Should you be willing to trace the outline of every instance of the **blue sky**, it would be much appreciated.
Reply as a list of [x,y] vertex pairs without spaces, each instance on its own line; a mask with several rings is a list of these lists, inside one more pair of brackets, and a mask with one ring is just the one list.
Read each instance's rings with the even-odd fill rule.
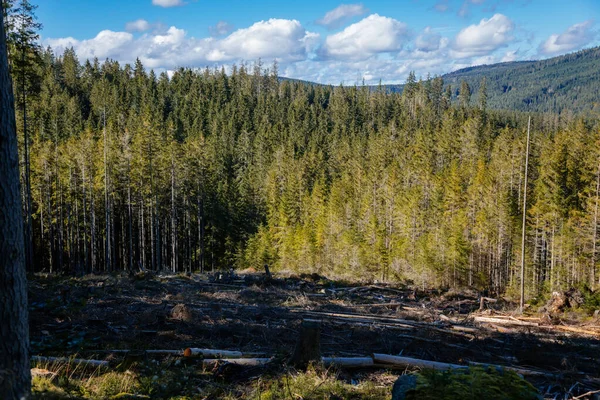
[[162,71],[183,67],[228,66],[261,58],[266,65],[277,59],[280,65],[280,75],[332,84],[351,84],[363,79],[369,83],[388,83],[403,82],[411,69],[419,76],[441,74],[467,66],[505,61],[547,58],[600,44],[600,0],[415,0],[386,0],[355,2],[343,2],[327,0],[280,1],[202,0],[34,0],[39,6],[36,14],[43,25],[42,42],[60,52],[73,45],[81,60],[94,57],[115,59],[124,63],[133,62],[138,56],[146,67]]

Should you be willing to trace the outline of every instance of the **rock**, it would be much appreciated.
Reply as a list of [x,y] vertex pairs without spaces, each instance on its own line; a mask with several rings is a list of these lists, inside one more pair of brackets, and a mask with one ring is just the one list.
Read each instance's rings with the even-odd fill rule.
[[417,384],[417,376],[413,374],[404,374],[398,378],[394,384],[392,391],[392,400],[405,400],[407,392],[416,388]]

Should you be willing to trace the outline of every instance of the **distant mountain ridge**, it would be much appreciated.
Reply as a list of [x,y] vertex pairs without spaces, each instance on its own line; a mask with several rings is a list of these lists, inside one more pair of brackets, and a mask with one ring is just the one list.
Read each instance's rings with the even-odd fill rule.
[[[470,87],[472,95],[471,102],[476,105],[481,79],[486,78],[489,108],[538,112],[561,112],[568,110],[578,113],[600,113],[600,46],[576,52],[544,60],[508,62],[470,67],[442,75],[446,88],[449,84],[452,89],[452,97],[455,102],[462,80],[466,81]],[[386,90],[400,93],[405,85],[382,85]],[[422,71],[414,71],[418,77]]]
[[[444,81],[455,89],[459,87],[463,79],[471,86],[472,93],[477,93],[482,78],[486,77],[488,96],[488,105],[493,108],[525,111],[558,112],[568,109],[575,112],[600,111],[600,46],[578,52],[543,60],[494,64],[467,68],[447,74],[443,76]],[[456,89],[452,93],[456,95]]]

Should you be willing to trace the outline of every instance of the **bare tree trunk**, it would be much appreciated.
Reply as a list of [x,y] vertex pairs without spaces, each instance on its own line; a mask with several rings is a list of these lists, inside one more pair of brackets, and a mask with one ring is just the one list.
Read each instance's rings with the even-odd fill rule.
[[92,188],[92,180],[90,175],[90,183],[89,181],[90,186],[91,208],[90,212],[91,214],[91,246],[90,250],[91,254],[91,271],[92,273],[96,271],[96,224],[95,207],[94,194]]
[[107,148],[106,125],[106,111],[104,108],[103,115],[103,126],[104,148],[104,157],[105,191],[105,271],[110,273],[111,269],[111,243],[110,210],[108,194],[108,187],[109,183],[108,178],[107,155]]
[[175,208],[175,181],[174,160],[172,154],[171,177],[171,264],[172,272],[175,273],[177,269],[177,254],[176,256],[177,248],[176,221]]
[[201,273],[204,273],[205,267],[205,261],[204,238],[204,218],[203,201],[203,197],[201,193],[199,187],[198,200],[198,217],[197,215],[198,223],[198,230],[200,250],[199,267]]
[[529,116],[527,133],[526,156],[523,197],[523,210],[522,233],[521,263],[520,280],[520,310],[522,313],[524,308],[525,286],[525,250],[526,228],[526,217],[527,195],[528,168],[529,154],[530,125],[531,119]]
[[592,244],[593,248],[592,250],[591,275],[591,286],[593,290],[596,285],[596,270],[597,248],[597,243],[598,221],[598,208],[599,204],[600,184],[600,163],[598,167],[595,200],[594,216]]
[[87,218],[87,213],[86,192],[85,187],[86,189],[85,172],[85,165],[82,168],[82,192],[83,200],[82,198],[83,216],[83,254],[84,252],[83,259],[83,270],[88,274],[90,270],[89,265],[88,250],[88,246],[87,231],[88,227]]
[[131,175],[129,161],[128,159],[128,245],[129,249],[128,256],[128,269],[132,274],[133,270],[133,243],[132,222],[132,215],[131,192]]
[[[29,342],[27,296],[27,283],[26,279],[23,226],[20,190],[18,156],[14,103],[11,79],[9,74],[3,18],[0,18],[0,211],[0,273],[0,354],[0,392],[5,400],[22,399],[29,395],[31,382],[29,363]],[[0,15],[3,15],[3,6],[0,2]]]

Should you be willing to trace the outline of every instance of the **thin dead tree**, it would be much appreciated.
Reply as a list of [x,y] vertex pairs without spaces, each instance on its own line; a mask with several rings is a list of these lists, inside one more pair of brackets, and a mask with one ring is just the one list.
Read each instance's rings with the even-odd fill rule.
[[527,196],[528,174],[529,151],[530,137],[530,130],[531,116],[528,120],[527,136],[526,151],[526,155],[523,196],[523,213],[522,226],[521,259],[520,282],[520,310],[522,313],[524,308],[525,286],[525,252],[526,230]]

